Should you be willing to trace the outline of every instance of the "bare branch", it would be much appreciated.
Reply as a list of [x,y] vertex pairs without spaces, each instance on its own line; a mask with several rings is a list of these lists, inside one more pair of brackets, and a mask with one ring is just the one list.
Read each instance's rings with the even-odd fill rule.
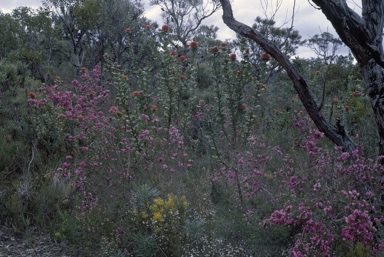
[[220,0],[223,10],[223,20],[226,25],[237,33],[254,41],[281,64],[280,65],[284,68],[291,79],[300,99],[312,120],[313,120],[318,129],[337,145],[342,146],[346,151],[351,151],[357,147],[348,134],[340,133],[340,129],[336,128],[325,119],[315,101],[304,78],[301,75],[297,69],[291,62],[287,56],[283,54],[279,48],[257,31],[246,25],[235,20],[230,2],[227,0]]
[[163,11],[162,16],[165,21],[173,24],[176,34],[176,40],[180,41],[186,48],[187,42],[199,27],[203,21],[209,17],[213,14],[220,8],[220,4],[216,1],[191,0],[187,1],[181,0],[150,0],[151,5],[157,5],[161,7]]

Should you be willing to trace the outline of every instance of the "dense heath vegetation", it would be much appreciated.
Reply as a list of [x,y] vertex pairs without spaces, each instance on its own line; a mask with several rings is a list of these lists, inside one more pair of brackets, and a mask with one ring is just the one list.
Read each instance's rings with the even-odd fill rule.
[[[384,171],[377,153],[377,134],[364,83],[352,57],[339,55],[337,51],[343,43],[325,31],[304,41],[297,30],[278,26],[273,20],[256,17],[253,26],[274,42],[289,56],[309,83],[312,92],[330,121],[343,124],[359,146],[354,152],[346,152],[334,145],[317,130],[305,111],[287,75],[274,59],[253,42],[241,37],[223,42],[216,37],[217,27],[197,24],[195,19],[209,16],[209,10],[194,8],[193,1],[179,5],[178,15],[172,15],[172,9],[165,9],[163,17],[166,25],[159,25],[143,16],[143,6],[139,1],[117,0],[48,0],[41,9],[17,8],[10,14],[0,14],[0,223],[13,229],[16,234],[27,235],[32,226],[51,234],[52,241],[65,242],[80,256],[375,256],[383,251],[383,205],[381,195],[381,178]],[[295,56],[299,46],[313,49],[315,57],[306,59]],[[164,7],[165,1],[151,1]]]

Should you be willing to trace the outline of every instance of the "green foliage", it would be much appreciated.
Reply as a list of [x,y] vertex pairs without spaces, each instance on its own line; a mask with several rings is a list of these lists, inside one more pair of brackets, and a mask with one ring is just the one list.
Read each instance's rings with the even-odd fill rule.
[[[47,183],[37,188],[32,197],[33,199],[32,201],[31,212],[34,213],[34,219],[37,223],[42,225],[45,229],[50,230],[52,221],[66,214],[60,214],[66,212],[71,211],[69,200],[71,189],[69,185],[62,185],[51,183],[50,178]],[[66,235],[65,229],[59,231],[59,233]],[[45,176],[49,176],[48,174]]]
[[73,6],[73,14],[74,14],[76,18],[76,22],[78,23],[78,28],[83,31],[92,28],[97,25],[97,23],[99,20],[97,16],[100,12],[101,11],[100,7],[102,7],[94,0],[83,0],[85,1],[80,1],[75,3]]
[[[264,52],[264,50],[253,41],[249,39],[239,37],[233,42],[245,56],[246,60],[253,66],[252,75],[256,77],[260,82],[265,83],[273,81],[276,76],[281,75],[283,70],[277,62]],[[298,48],[304,45],[306,41],[301,39],[302,38],[298,31],[291,28],[284,28],[276,26],[276,22],[274,20],[257,17],[252,27],[258,31],[280,48],[281,51],[289,57],[294,56]]]
[[[285,256],[298,239],[310,240],[309,232],[298,235],[307,220],[288,225],[271,223],[270,216],[290,205],[297,207],[303,202],[313,204],[314,196],[332,200],[339,212],[344,214],[341,198],[334,197],[344,186],[359,182],[346,179],[337,185],[338,178],[329,176],[336,173],[336,154],[329,142],[321,141],[314,145],[306,131],[314,131],[288,77],[277,64],[257,46],[244,39],[220,43],[216,38],[217,28],[204,26],[192,33],[195,45],[180,47],[172,40],[178,29],[156,31],[158,26],[142,16],[142,5],[127,0],[46,1],[46,8],[37,11],[21,8],[14,11],[12,17],[5,15],[0,19],[10,33],[9,40],[20,39],[21,46],[16,48],[0,39],[0,47],[4,58],[0,60],[0,179],[6,183],[0,190],[0,220],[12,223],[16,231],[25,231],[32,224],[47,230],[55,241],[67,241],[85,257],[99,253],[106,256]],[[352,58],[333,55],[322,58],[294,60],[310,86],[327,118],[344,123],[348,133],[361,135],[368,143],[374,136],[373,129],[365,120],[373,117],[367,110],[369,103]],[[275,21],[256,18],[254,27],[278,44],[289,57],[304,43],[297,31],[276,26]],[[344,242],[339,234],[333,250],[349,256],[363,256],[370,253],[370,248],[358,242]],[[338,43],[327,35],[312,37],[311,46],[324,52],[329,43]],[[324,221],[328,217],[321,208],[310,206],[315,214],[312,218]],[[312,190],[318,178],[327,190],[318,195]],[[344,219],[338,218],[331,225],[332,232],[341,230]],[[299,220],[299,210],[286,215]],[[301,181],[298,186],[292,182],[297,178]],[[102,65],[89,70],[96,62]],[[372,155],[373,149],[367,148],[368,155]],[[31,79],[29,74],[45,83]],[[316,149],[308,153],[302,149]]]
[[17,21],[12,18],[10,14],[6,14],[0,13],[0,27],[1,25],[2,29],[0,32],[0,59],[1,59],[7,56],[8,53],[12,51],[17,49],[18,45],[18,25]]
[[26,87],[28,76],[26,66],[19,62],[11,63],[1,59],[0,64],[0,116],[0,142],[2,146],[0,152],[0,164],[1,176],[7,176],[16,171],[24,170],[27,167],[23,165],[28,161],[24,158],[30,154],[28,154],[30,141],[30,130],[27,118],[28,114],[27,109]]
[[374,255],[370,249],[366,246],[363,245],[365,244],[359,243],[353,248],[353,250],[342,256],[349,257],[359,257],[374,256]]
[[32,73],[36,73],[37,70],[43,58],[42,53],[37,52],[29,49],[24,48],[22,49],[18,49],[18,52],[14,51],[9,54],[9,59],[12,61],[20,61],[28,65],[28,66]]
[[154,235],[142,234],[138,234],[137,236],[136,234],[135,240],[138,247],[137,248],[136,252],[137,256],[144,257],[149,257],[156,256],[156,251],[157,253],[158,247],[157,249],[156,239]]
[[69,241],[74,244],[80,243],[87,244],[88,242],[86,238],[84,238],[84,228],[80,221],[69,211],[63,211],[58,214],[58,217],[52,225],[51,224],[50,230],[54,239],[59,241],[64,239]]
[[148,184],[144,183],[146,184],[138,185],[134,186],[134,196],[137,200],[138,204],[138,206],[146,206],[151,203],[152,203],[154,199],[158,197],[160,193],[156,187],[153,187]]

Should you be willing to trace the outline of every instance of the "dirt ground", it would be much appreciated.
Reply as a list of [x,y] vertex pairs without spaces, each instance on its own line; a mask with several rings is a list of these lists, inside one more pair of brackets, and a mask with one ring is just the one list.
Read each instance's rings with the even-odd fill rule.
[[55,242],[46,234],[38,232],[36,228],[32,228],[28,229],[28,232],[21,235],[16,235],[13,231],[13,229],[5,226],[0,226],[0,257],[41,257],[74,257],[79,255],[69,254],[65,243],[61,242]]

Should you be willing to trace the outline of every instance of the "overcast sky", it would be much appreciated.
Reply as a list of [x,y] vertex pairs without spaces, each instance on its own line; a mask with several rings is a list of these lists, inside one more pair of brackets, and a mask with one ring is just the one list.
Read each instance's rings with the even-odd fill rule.
[[[270,5],[266,13],[260,5],[268,0],[233,0],[232,3],[235,18],[239,21],[252,26],[254,19],[258,16],[265,17],[265,13],[270,17],[271,13],[276,9],[275,7],[276,1],[283,1],[276,16],[277,25],[283,25],[292,15],[292,11],[294,0],[269,0]],[[296,7],[294,24],[294,28],[299,31],[303,38],[308,38],[316,34],[320,34],[322,32],[328,31],[334,34],[334,31],[330,23],[321,12],[310,5],[308,0],[296,0]],[[217,11],[213,16],[206,20],[205,24],[218,26],[220,28],[218,34],[219,38],[223,40],[226,39],[234,38],[235,34],[229,29],[225,25],[222,20],[222,11]],[[28,6],[34,8],[41,6],[42,0],[0,0],[0,11],[5,12],[9,12],[13,9],[20,6]],[[161,26],[160,13],[161,11],[159,7],[147,5],[145,16],[152,20],[157,20]],[[358,13],[360,13],[360,0],[347,0],[348,4]],[[298,54],[303,57],[311,56],[310,49],[301,49]],[[150,0],[143,0],[144,3],[148,3]],[[343,52],[347,51],[345,48]]]

